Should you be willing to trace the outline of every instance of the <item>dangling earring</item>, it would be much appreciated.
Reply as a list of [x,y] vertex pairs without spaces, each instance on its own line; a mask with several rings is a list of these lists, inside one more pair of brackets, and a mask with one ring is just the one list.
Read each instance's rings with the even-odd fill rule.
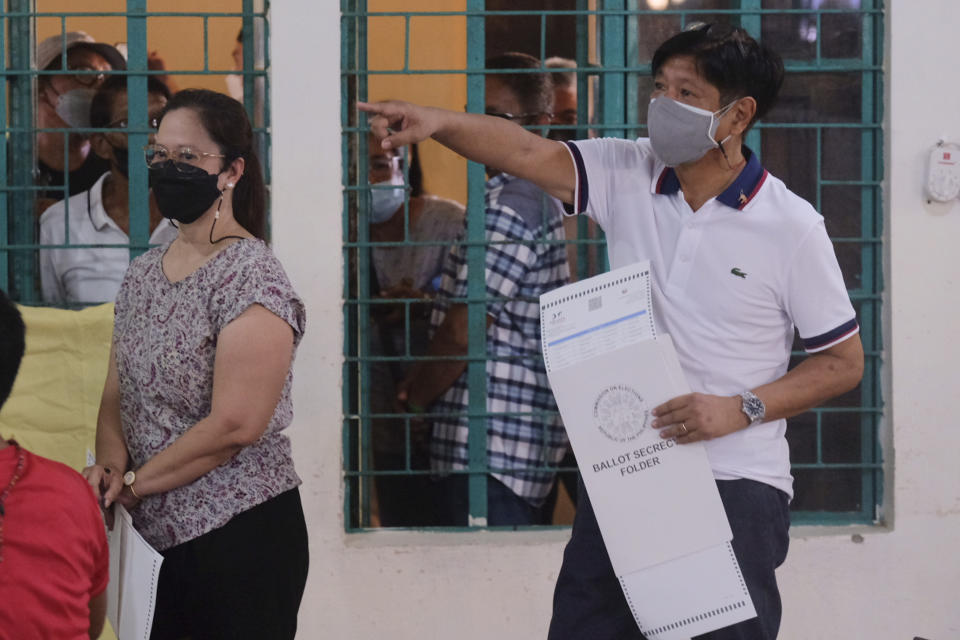
[[[247,238],[243,236],[235,235],[226,235],[216,240],[213,239],[214,230],[216,223],[219,219],[220,211],[223,201],[223,192],[221,194],[215,214],[213,223],[211,224],[209,238],[210,244],[215,244],[229,238],[233,238],[242,240]],[[227,183],[227,188],[233,188],[233,183]]]

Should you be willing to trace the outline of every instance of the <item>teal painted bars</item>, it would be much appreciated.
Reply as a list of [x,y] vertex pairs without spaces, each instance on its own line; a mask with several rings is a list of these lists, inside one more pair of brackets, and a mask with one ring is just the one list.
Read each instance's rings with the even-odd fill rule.
[[[371,528],[370,479],[381,475],[413,476],[430,472],[412,467],[410,457],[410,414],[373,414],[366,385],[373,365],[416,360],[409,351],[395,356],[372,355],[365,341],[367,311],[374,305],[400,303],[408,318],[415,300],[392,301],[369,297],[369,252],[375,245],[357,224],[355,212],[369,203],[365,163],[365,119],[356,117],[353,101],[366,95],[366,79],[372,76],[457,74],[467,77],[467,110],[479,113],[483,107],[483,60],[491,45],[488,33],[491,20],[508,21],[536,17],[539,34],[527,27],[528,52],[541,57],[557,55],[560,33],[570,33],[576,41],[564,50],[578,62],[579,135],[644,136],[651,54],[659,41],[696,20],[735,22],[782,53],[788,74],[779,106],[748,134],[747,143],[760,154],[768,168],[825,215],[859,317],[866,356],[866,371],[860,388],[792,420],[788,431],[796,480],[793,520],[801,524],[877,523],[882,499],[883,465],[879,434],[883,415],[881,384],[883,260],[882,189],[883,6],[881,0],[846,0],[821,9],[813,0],[691,0],[657,3],[646,0],[575,0],[544,2],[551,9],[506,10],[507,3],[466,0],[465,11],[367,11],[365,1],[342,0],[342,59],[344,203],[344,256],[349,268],[344,288],[345,339],[344,396],[345,523],[349,532]],[[466,245],[471,278],[466,302],[470,310],[468,356],[470,444],[469,487],[471,528],[483,528],[486,522],[485,476],[489,469],[486,462],[485,341],[483,267],[483,169],[470,163],[467,173],[468,204]],[[410,36],[417,22],[443,16],[463,16],[466,21],[467,65],[459,69],[449,60],[432,60],[430,69],[412,69]],[[407,449],[404,468],[378,471],[370,466],[370,419],[402,418]],[[391,69],[367,69],[367,20],[395,18],[404,35],[403,63]],[[580,219],[578,239],[567,240],[578,256],[578,277],[586,277],[606,264],[603,241],[587,237],[588,224]],[[569,32],[550,25],[570,20]],[[805,356],[795,345],[794,364]]]
[[[58,21],[61,34],[78,29],[76,21],[85,18],[124,18],[129,70],[117,72],[128,77],[128,121],[130,225],[129,243],[120,245],[62,244],[43,247],[77,250],[107,246],[128,249],[132,259],[149,248],[148,172],[140,150],[149,140],[147,105],[147,76],[167,74],[176,79],[189,76],[223,76],[229,73],[241,73],[244,79],[245,104],[254,124],[268,185],[270,180],[269,145],[269,106],[266,99],[268,60],[267,0],[235,0],[238,11],[149,11],[147,0],[127,0],[125,11],[95,11],[96,2],[75,2],[74,10],[67,12],[37,11],[35,0],[7,0],[0,11],[0,72],[8,90],[0,92],[0,189],[0,287],[10,292],[14,299],[23,304],[40,304],[38,274],[35,268],[39,246],[36,231],[35,196],[43,187],[35,185],[33,172],[36,161],[34,146],[35,135],[42,131],[66,134],[64,129],[38,129],[35,124],[36,102],[36,78],[61,72],[56,70],[44,72],[35,69],[36,21]],[[203,60],[197,60],[193,68],[163,71],[148,69],[148,24],[152,18],[196,18],[202,22]],[[211,69],[209,63],[208,22],[223,18],[239,18],[244,26],[244,70]],[[93,133],[107,129],[71,129],[75,133]],[[73,307],[86,306],[86,302],[63,305]],[[86,27],[96,38],[95,28]]]

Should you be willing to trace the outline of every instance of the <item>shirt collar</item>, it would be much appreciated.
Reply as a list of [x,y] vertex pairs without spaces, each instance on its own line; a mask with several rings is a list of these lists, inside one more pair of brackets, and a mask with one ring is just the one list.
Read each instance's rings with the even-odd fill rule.
[[99,178],[95,184],[88,191],[89,202],[88,214],[92,223],[96,230],[101,231],[106,227],[112,224],[116,226],[109,217],[103,205],[102,190],[106,179],[110,172],[107,172]]
[[[716,200],[736,210],[742,210],[749,204],[759,191],[768,174],[761,164],[757,156],[749,148],[744,145],[741,150],[747,162],[737,177],[723,192],[716,196]],[[680,184],[674,169],[659,163],[660,170],[652,185],[654,194],[674,194],[680,190]]]

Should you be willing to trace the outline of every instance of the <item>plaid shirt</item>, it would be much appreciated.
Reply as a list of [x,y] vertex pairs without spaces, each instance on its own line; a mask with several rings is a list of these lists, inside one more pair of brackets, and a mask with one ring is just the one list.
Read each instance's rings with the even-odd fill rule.
[[[545,465],[555,466],[565,454],[568,442],[546,374],[541,352],[538,296],[570,281],[560,206],[531,183],[503,173],[487,181],[485,227],[487,247],[485,277],[488,315],[492,320],[487,332],[487,411],[493,414],[486,419],[488,464],[490,468],[516,470],[508,472],[494,471],[490,474],[534,506],[539,506],[552,487],[555,473],[535,470]],[[469,402],[466,370],[428,411],[451,415],[434,419],[431,443],[431,466],[436,472],[468,468],[468,419],[465,415]],[[444,264],[442,282],[435,301],[431,321],[432,332],[443,322],[452,299],[467,297],[468,270],[465,246],[459,243],[452,248]],[[533,412],[554,412],[551,417],[512,414]]]

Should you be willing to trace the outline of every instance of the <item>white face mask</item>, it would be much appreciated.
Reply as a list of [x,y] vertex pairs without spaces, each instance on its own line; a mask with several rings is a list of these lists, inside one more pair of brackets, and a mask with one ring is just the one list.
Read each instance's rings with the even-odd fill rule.
[[79,88],[70,90],[58,95],[55,110],[59,117],[72,128],[83,128],[90,127],[90,107],[97,90],[85,88]]
[[244,91],[243,88],[243,76],[238,74],[231,74],[224,77],[227,88],[227,91],[230,96],[240,102],[243,102]]
[[396,185],[393,189],[381,188],[371,190],[371,200],[370,223],[375,224],[389,221],[403,205],[405,194],[402,175],[394,174],[390,180],[377,183],[372,186],[381,187]]
[[648,107],[648,131],[651,144],[656,155],[668,166],[674,166],[698,160],[712,149],[721,147],[731,136],[718,143],[715,138],[720,118],[727,113],[736,102],[735,100],[717,111],[713,112],[681,103],[665,96],[661,96],[651,100]]

